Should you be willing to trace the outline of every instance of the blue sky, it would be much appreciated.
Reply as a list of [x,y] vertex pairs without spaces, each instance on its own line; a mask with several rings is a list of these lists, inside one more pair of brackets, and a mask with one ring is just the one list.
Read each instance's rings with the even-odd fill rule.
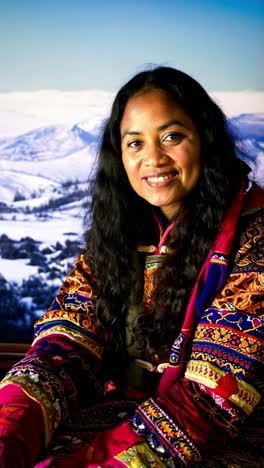
[[2,0],[0,4],[0,57],[1,63],[0,92],[19,90],[33,90],[53,88],[65,90],[94,89],[116,90],[137,71],[141,70],[150,63],[171,65],[186,71],[200,81],[208,91],[260,90],[264,90],[264,0],[92,0]]

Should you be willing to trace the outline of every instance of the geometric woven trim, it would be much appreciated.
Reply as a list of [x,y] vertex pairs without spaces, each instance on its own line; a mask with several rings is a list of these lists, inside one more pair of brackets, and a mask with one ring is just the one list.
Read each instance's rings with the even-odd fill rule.
[[[200,461],[202,457],[200,452],[193,442],[175,423],[154,401],[151,397],[139,406],[135,413],[143,419],[141,424],[137,425],[140,431],[142,430],[142,422],[146,427],[146,432],[156,433],[162,439],[171,455],[175,457],[175,452],[182,462],[187,465],[191,462]],[[134,418],[134,424],[136,423],[136,418]],[[137,427],[134,425],[135,430],[137,431]],[[149,424],[152,427],[149,429]]]

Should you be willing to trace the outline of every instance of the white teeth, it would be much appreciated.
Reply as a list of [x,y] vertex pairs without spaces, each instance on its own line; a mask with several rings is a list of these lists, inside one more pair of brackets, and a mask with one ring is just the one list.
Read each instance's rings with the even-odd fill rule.
[[146,179],[150,181],[151,182],[155,182],[153,183],[160,182],[164,181],[170,178],[172,176],[161,176],[157,177],[149,177]]

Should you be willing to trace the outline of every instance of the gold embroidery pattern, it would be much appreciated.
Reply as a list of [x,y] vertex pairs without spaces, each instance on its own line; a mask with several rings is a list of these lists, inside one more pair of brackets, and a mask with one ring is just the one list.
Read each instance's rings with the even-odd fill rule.
[[144,294],[143,301],[147,309],[150,309],[152,306],[152,301],[153,289],[154,289],[153,285],[153,281],[154,275],[158,268],[162,265],[164,257],[165,256],[159,255],[150,255],[146,257],[146,259],[144,273]]
[[240,273],[232,274],[229,276],[227,284],[213,302],[212,305],[218,308],[224,308],[229,309],[231,303],[231,307],[255,315],[263,313],[264,309],[264,273],[258,272],[251,272],[249,273]]
[[161,458],[154,453],[146,442],[140,442],[115,456],[114,458],[124,463],[124,466],[134,468],[158,468],[175,467],[175,465],[172,461],[166,460],[166,464],[162,462]]
[[264,268],[264,209],[262,209],[257,211],[255,215],[251,217],[250,224],[245,229],[241,237],[241,246],[238,251],[236,255],[235,260],[236,269],[240,271],[246,270],[249,271],[259,271]]
[[62,295],[70,293],[74,293],[78,291],[79,294],[85,297],[91,298],[95,298],[95,295],[93,291],[93,286],[95,282],[95,278],[92,276],[90,268],[86,263],[84,254],[81,254],[77,260],[73,269],[69,274],[66,279],[59,291],[59,295]]

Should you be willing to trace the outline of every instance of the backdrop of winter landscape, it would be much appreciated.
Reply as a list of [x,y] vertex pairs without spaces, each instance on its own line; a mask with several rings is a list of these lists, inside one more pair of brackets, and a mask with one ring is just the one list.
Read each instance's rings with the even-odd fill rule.
[[[32,335],[32,323],[48,306],[66,274],[71,267],[82,245],[85,226],[83,221],[85,212],[89,209],[88,184],[94,178],[99,130],[108,114],[113,95],[109,92],[70,92],[44,91],[28,93],[0,94],[0,115],[1,119],[0,134],[0,186],[1,190],[0,213],[0,286],[1,300],[0,305],[2,328],[1,340],[16,340],[19,332],[21,340],[30,340]],[[258,104],[263,101],[263,94],[259,93],[215,93],[213,97],[228,113],[235,130],[239,155],[246,160],[252,168],[254,180],[264,187],[264,113]],[[238,113],[241,108],[247,112]]]
[[246,160],[252,169],[252,178],[264,187],[264,97],[263,78],[264,4],[262,0],[140,0],[125,2],[118,0],[90,2],[86,0],[38,0],[10,0],[0,5],[0,53],[1,59],[0,94],[0,341],[31,341],[33,323],[48,307],[83,245],[83,234],[85,229],[84,216],[89,210],[88,188],[94,177],[100,128],[108,115],[115,91],[136,72],[146,67],[148,63],[175,66],[194,76],[223,108],[233,125],[239,157]]

